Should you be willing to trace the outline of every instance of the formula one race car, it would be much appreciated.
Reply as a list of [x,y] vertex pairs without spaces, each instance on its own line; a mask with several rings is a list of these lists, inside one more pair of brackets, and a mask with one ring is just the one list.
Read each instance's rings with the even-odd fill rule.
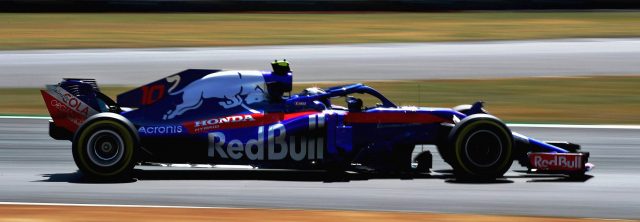
[[[101,178],[117,178],[128,177],[137,163],[237,164],[265,168],[308,169],[322,169],[336,172],[363,168],[381,172],[430,171],[432,156],[427,150],[412,159],[413,148],[419,144],[436,144],[441,156],[453,169],[457,178],[491,179],[503,176],[515,160],[533,172],[579,175],[593,167],[587,161],[589,153],[579,151],[579,145],[565,142],[542,142],[513,132],[499,119],[486,113],[481,102],[449,108],[398,106],[377,91],[363,84],[344,85],[324,89],[308,88],[297,94],[292,94],[292,74],[287,61],[276,61],[272,63],[273,72],[258,71],[212,70],[190,69],[134,89],[117,96],[117,102],[102,94],[94,79],[65,79],[57,85],[49,85],[41,92],[51,117],[49,133],[55,139],[72,141],[72,151],[75,162],[84,175]],[[380,102],[371,107],[364,107],[361,99],[356,97],[369,96]],[[337,101],[344,99],[341,107]]]

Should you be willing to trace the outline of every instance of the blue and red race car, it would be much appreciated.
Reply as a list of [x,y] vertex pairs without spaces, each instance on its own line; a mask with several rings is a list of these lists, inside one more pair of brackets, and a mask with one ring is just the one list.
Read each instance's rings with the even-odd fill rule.
[[[449,108],[398,106],[374,89],[362,84],[343,85],[324,89],[308,88],[297,94],[292,94],[292,73],[286,61],[276,61],[272,63],[273,71],[217,70],[190,69],[134,89],[117,96],[117,102],[102,94],[94,79],[65,79],[57,85],[49,85],[41,93],[52,118],[49,131],[52,138],[72,141],[73,157],[80,171],[87,176],[107,179],[128,177],[137,163],[192,163],[249,165],[262,168],[345,170],[364,169],[382,172],[428,172],[431,165],[432,155],[427,151],[418,155],[412,160],[412,152],[417,144],[435,144],[441,156],[454,170],[456,176],[462,178],[491,179],[503,176],[515,160],[534,172],[580,175],[592,167],[587,161],[589,153],[579,151],[579,145],[566,142],[542,142],[513,132],[499,119],[486,113],[481,102]],[[362,95],[374,98],[379,102],[371,107],[363,106]]]

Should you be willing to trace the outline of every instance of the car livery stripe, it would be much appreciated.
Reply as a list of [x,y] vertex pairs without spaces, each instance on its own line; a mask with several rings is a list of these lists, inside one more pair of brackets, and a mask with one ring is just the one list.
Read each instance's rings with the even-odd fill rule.
[[423,113],[409,113],[400,112],[396,113],[348,113],[345,117],[345,123],[422,123],[422,124],[447,122],[451,123],[454,122],[450,119],[443,118],[435,115]]
[[213,130],[241,128],[261,126],[273,124],[281,121],[285,121],[316,114],[316,111],[306,111],[308,112],[286,113],[271,113],[265,114],[261,113],[249,114],[242,114],[211,118],[183,123],[183,125],[191,134],[204,133]]
[[306,111],[304,112],[290,113],[286,114],[282,113],[276,114],[274,115],[283,115],[282,120],[288,120],[297,118],[302,116],[306,116],[319,113],[320,112],[314,111]]

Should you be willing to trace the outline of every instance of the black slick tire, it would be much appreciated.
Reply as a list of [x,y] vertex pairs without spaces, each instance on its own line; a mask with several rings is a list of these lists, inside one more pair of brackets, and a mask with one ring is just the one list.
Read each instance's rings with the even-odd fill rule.
[[72,148],[73,158],[81,173],[87,177],[93,179],[107,180],[126,179],[130,178],[134,166],[136,162],[136,151],[138,147],[138,138],[130,123],[123,117],[119,115],[111,113],[101,113],[90,118],[79,128],[74,137]]
[[449,135],[449,152],[453,155],[449,162],[453,168],[457,178],[465,179],[471,179],[488,180],[498,178],[503,176],[513,163],[513,152],[514,142],[512,134],[508,127],[496,117],[486,114],[475,114],[467,117],[455,125]]

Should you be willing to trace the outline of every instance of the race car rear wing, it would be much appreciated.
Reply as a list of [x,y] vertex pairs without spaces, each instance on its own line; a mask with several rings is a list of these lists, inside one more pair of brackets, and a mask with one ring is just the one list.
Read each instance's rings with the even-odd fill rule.
[[45,90],[40,90],[49,113],[52,119],[50,122],[50,136],[56,139],[63,139],[67,140],[71,139],[72,135],[87,118],[98,113],[113,110],[114,108],[110,106],[114,102],[100,92],[97,84],[94,79],[76,79],[67,78],[55,85],[47,85]]

